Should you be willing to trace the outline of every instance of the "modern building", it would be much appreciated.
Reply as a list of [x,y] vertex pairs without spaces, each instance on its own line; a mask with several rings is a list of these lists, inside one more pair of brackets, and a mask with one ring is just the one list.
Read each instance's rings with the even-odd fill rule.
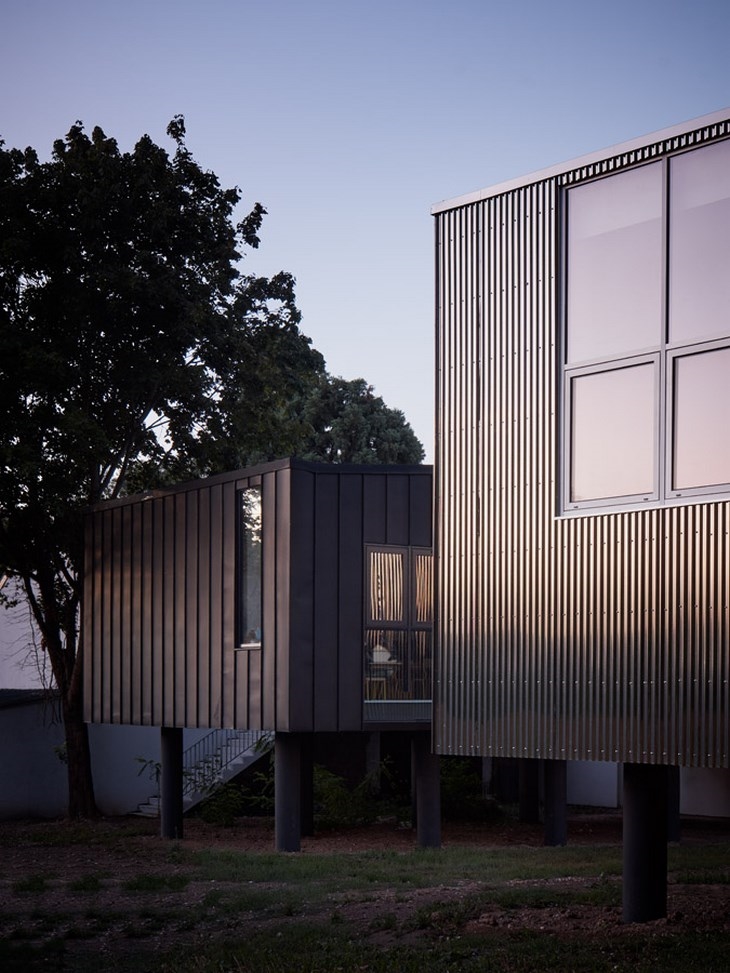
[[421,844],[438,844],[438,763],[431,753],[432,470],[425,466],[354,466],[317,464],[288,459],[97,506],[87,519],[84,619],[86,653],[85,718],[92,723],[161,727],[163,772],[163,833],[180,833],[182,824],[180,752],[183,728],[260,730],[275,733],[277,848],[295,850],[311,810],[311,745],[315,737],[343,733],[366,734],[376,740],[383,730],[412,734],[419,798],[418,834]]
[[666,909],[666,801],[673,768],[729,768],[730,751],[730,109],[601,152],[435,206],[437,331],[434,740],[437,752],[544,761],[548,807],[558,814],[567,761],[615,761],[624,764],[625,918],[651,918]]

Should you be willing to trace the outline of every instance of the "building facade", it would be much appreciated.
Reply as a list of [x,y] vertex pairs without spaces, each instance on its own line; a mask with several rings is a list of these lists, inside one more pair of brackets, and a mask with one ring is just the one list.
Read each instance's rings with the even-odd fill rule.
[[561,166],[433,207],[436,237],[437,359],[434,736],[437,753],[555,760],[593,760],[700,768],[728,768],[730,760],[730,136],[729,110]]

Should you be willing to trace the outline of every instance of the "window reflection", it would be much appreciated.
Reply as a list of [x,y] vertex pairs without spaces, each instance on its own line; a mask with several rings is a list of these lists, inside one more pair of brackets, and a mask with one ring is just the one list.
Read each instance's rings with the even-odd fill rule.
[[674,434],[674,462],[673,489],[680,490],[730,483],[730,439],[727,434],[730,427],[730,349],[726,348],[674,358],[674,397],[675,401]]
[[728,334],[728,308],[730,304],[730,142],[726,141],[671,159],[670,200],[670,342],[680,342]]
[[657,347],[661,339],[662,273],[662,172],[660,164],[652,164],[572,189],[569,198],[568,283],[567,304],[568,326],[567,361],[574,362],[591,360]]
[[642,494],[654,493],[655,443],[654,412],[654,363],[635,366],[613,369],[582,375],[572,379],[572,465],[571,502]]
[[241,490],[239,495],[238,592],[237,644],[241,647],[255,647],[261,645],[262,635],[262,499],[260,487],[252,487]]

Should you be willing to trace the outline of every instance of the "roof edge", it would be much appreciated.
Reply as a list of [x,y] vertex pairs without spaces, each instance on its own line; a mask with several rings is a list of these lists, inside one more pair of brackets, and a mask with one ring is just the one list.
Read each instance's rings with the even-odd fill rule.
[[615,145],[560,163],[469,193],[435,203],[430,210],[432,215],[473,203],[538,182],[542,181],[572,170],[593,164],[615,155],[619,155],[702,128],[730,120],[730,107],[728,107]]

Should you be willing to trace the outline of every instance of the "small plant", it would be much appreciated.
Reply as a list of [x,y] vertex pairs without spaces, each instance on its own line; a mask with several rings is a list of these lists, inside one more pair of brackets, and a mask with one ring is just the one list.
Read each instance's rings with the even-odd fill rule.
[[136,756],[135,761],[141,764],[140,768],[138,772],[138,777],[146,773],[149,780],[155,783],[156,788],[159,796],[159,786],[161,777],[162,767],[160,760],[155,760],[141,756]]
[[91,893],[100,891],[102,887],[100,877],[93,875],[86,875],[73,882],[69,886],[70,890],[74,892]]
[[186,888],[190,881],[189,877],[182,875],[140,875],[135,878],[131,879],[124,883],[123,889],[128,892],[146,892],[181,891]]
[[39,894],[45,892],[47,888],[47,879],[45,875],[30,875],[25,879],[19,880],[13,884],[13,891],[16,895],[27,894]]
[[202,805],[200,813],[201,817],[206,823],[221,825],[225,827],[231,827],[234,823],[236,817],[241,815],[244,805],[244,799],[240,789],[233,783],[229,782],[214,788]]

